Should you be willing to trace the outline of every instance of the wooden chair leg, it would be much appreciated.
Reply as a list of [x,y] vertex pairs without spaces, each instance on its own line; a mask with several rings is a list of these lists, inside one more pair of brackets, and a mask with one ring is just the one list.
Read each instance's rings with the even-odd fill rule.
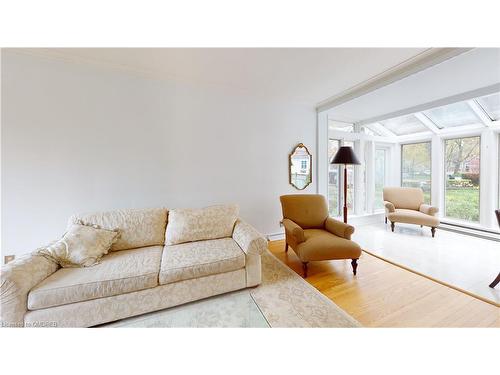
[[289,246],[287,242],[285,245],[285,252],[288,252],[288,248]]
[[491,288],[495,288],[496,286],[500,281],[500,272],[495,279],[489,286]]
[[353,271],[353,274],[356,275],[357,271],[357,265],[358,267],[357,260],[359,259],[352,259],[351,263]]
[[385,217],[385,224],[387,224],[387,217]]
[[436,227],[432,227],[431,230],[432,236],[434,239],[435,235]]
[[392,222],[391,220],[391,231],[394,232],[395,226],[395,222]]
[[303,271],[303,277],[306,278],[307,278],[308,268],[307,269],[308,262],[304,262],[302,263]]

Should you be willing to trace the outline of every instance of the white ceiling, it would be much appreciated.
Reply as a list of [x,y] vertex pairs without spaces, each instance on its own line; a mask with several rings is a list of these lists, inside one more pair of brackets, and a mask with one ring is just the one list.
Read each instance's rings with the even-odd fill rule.
[[[366,123],[394,115],[420,111],[441,101],[446,101],[462,94],[470,93],[471,97],[483,95],[490,92],[485,92],[481,94],[475,91],[487,88],[492,88],[500,83],[500,48],[476,48],[376,90],[339,105],[327,111],[329,117],[338,121],[351,123],[355,122]],[[460,100],[469,99],[467,96]],[[417,109],[418,105],[423,107]]]
[[234,48],[227,49],[131,48],[81,48],[79,49],[48,49],[28,50],[33,53],[42,53],[69,59],[107,65],[135,71],[162,78],[182,80],[198,84],[210,84],[245,90],[264,95],[300,101],[313,107],[318,103],[377,75],[423,52],[425,48],[305,48],[301,49],[263,48],[248,49]]

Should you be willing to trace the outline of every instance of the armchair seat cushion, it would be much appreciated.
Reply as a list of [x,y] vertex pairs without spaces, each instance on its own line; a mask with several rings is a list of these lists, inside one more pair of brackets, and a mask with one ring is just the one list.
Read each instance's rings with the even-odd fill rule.
[[28,298],[28,309],[34,310],[117,295],[141,290],[157,286],[163,246],[152,246],[128,250],[113,252],[101,258],[101,263],[94,266],[82,268],[62,268],[52,274],[30,291]]
[[414,224],[432,227],[436,227],[440,224],[438,217],[428,215],[419,211],[408,209],[395,209],[395,211],[387,214],[387,218],[392,222]]
[[319,229],[304,229],[305,241],[299,244],[295,250],[302,262],[322,260],[349,259],[356,259],[360,257],[361,253],[361,249],[359,245],[352,241],[337,236],[325,230]]
[[165,246],[163,253],[159,278],[160,285],[222,273],[238,270],[245,267],[245,253],[232,238],[218,239],[192,242],[181,244]]

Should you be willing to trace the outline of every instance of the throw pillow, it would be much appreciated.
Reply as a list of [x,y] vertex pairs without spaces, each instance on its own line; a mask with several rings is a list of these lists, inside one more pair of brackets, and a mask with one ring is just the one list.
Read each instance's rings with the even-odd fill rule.
[[104,229],[96,225],[87,225],[80,221],[70,226],[67,231],[60,240],[54,242],[43,248],[38,249],[38,253],[48,258],[53,260],[63,267],[88,267],[99,263],[101,257],[108,253],[112,245],[119,237],[119,229],[112,230]]

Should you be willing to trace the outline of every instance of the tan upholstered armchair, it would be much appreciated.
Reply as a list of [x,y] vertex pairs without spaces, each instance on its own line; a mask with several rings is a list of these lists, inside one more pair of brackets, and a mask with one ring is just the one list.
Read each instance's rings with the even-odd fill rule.
[[356,275],[357,261],[361,254],[361,249],[358,244],[350,240],[354,231],[354,227],[329,217],[326,199],[321,195],[303,194],[285,195],[280,197],[282,208],[286,239],[285,251],[288,251],[288,246],[292,248],[302,262],[303,266],[304,277],[307,277],[307,266],[309,261],[351,259],[354,276]]
[[440,224],[439,218],[436,215],[439,209],[424,203],[424,195],[422,189],[418,188],[392,187],[387,187],[383,189],[383,196],[386,214],[385,223],[389,219],[391,223],[391,229],[394,233],[395,222],[403,223],[416,224],[421,226],[426,226],[431,228],[432,237],[435,237],[435,230]]

